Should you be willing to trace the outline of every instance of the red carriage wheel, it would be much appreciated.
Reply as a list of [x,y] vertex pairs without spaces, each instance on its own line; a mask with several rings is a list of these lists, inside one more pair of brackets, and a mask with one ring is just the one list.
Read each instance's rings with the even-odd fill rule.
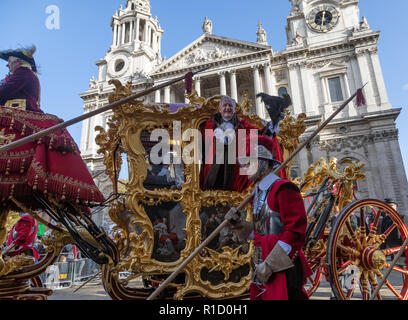
[[[408,231],[404,222],[397,212],[381,200],[367,199],[353,202],[347,206],[339,213],[329,237],[327,253],[329,273],[333,292],[337,299],[341,300],[358,299],[368,300],[380,282],[391,263],[393,254],[397,253],[408,235]],[[405,261],[396,265],[379,293],[376,299],[391,299],[408,300],[407,261],[403,258],[399,261]],[[404,250],[406,255],[408,250]]]
[[307,282],[304,287],[309,297],[311,297],[316,291],[319,287],[324,275],[326,271],[326,267],[323,265],[318,265],[316,269],[312,269],[314,272],[311,276],[307,278]]

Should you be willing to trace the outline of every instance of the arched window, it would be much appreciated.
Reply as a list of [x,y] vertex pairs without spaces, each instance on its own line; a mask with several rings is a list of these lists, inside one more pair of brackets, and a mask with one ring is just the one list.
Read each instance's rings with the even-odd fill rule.
[[280,87],[278,90],[278,95],[281,97],[283,97],[284,94],[288,94],[287,88],[285,87]]

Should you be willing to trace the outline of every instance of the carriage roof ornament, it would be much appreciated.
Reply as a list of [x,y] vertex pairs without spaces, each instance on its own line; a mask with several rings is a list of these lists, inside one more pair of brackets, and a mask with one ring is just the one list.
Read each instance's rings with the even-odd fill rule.
[[209,66],[193,72],[191,72],[162,84],[152,87],[141,92],[131,95],[119,100],[109,104],[101,108],[87,113],[80,116],[64,122],[31,135],[16,141],[10,143],[0,147],[0,154],[9,151],[18,147],[24,144],[37,140],[58,130],[60,130],[77,123],[92,117],[96,115],[107,111],[133,100],[140,98],[153,92],[164,88],[172,84],[176,83],[185,79],[186,85],[191,86],[192,77],[197,74],[207,70],[211,67]]

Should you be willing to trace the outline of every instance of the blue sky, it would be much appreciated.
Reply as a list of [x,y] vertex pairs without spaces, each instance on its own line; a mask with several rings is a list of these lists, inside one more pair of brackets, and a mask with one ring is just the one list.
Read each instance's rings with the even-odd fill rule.
[[[0,0],[0,50],[33,44],[37,46],[36,61],[40,68],[40,78],[42,89],[42,108],[45,112],[54,114],[65,120],[70,119],[83,114],[83,105],[79,95],[88,88],[90,76],[98,76],[95,62],[105,55],[111,43],[112,35],[110,25],[111,17],[121,4],[125,5],[127,0]],[[285,26],[290,7],[289,0],[259,0],[255,1],[239,0],[173,1],[165,0],[151,0],[153,17],[157,15],[161,26],[165,31],[162,42],[162,56],[169,58],[202,34],[201,26],[205,16],[209,17],[213,22],[213,34],[248,41],[256,41],[257,24],[261,21],[268,34],[268,40],[275,51],[284,50],[286,42]],[[408,146],[406,142],[408,137],[408,112],[405,107],[408,96],[408,58],[408,21],[406,14],[408,7],[408,0],[360,0],[360,14],[366,16],[373,30],[381,30],[379,45],[379,54],[390,101],[394,108],[404,108],[396,122],[400,133],[400,145],[407,172],[408,166]],[[60,30],[49,30],[46,26],[47,15],[46,8],[51,5],[56,5],[60,10]],[[81,133],[81,123],[67,128],[79,145]],[[6,63],[0,62],[0,79],[4,78],[7,72]]]

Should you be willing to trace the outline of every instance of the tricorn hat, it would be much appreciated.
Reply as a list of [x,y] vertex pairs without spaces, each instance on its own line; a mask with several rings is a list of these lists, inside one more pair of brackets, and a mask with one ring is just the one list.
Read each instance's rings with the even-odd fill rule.
[[33,56],[36,50],[36,46],[32,46],[32,47],[13,50],[9,50],[1,51],[0,54],[0,59],[3,59],[7,61],[9,57],[13,57],[18,58],[27,62],[31,65],[33,72],[37,72],[36,64],[34,59]]

